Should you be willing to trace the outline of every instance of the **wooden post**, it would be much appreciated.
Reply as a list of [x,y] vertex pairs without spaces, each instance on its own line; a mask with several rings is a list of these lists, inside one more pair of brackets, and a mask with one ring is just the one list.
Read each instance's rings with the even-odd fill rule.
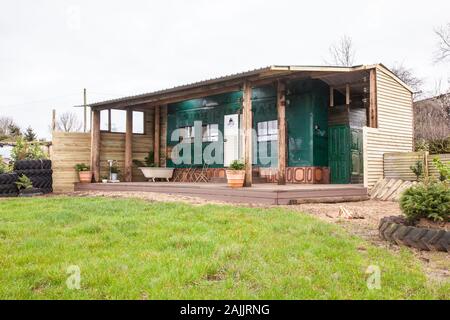
[[370,99],[369,108],[369,127],[376,128],[378,127],[377,110],[377,99],[376,94],[377,96],[376,79],[376,69],[371,69],[373,70],[370,70],[370,94],[369,101]]
[[125,145],[125,169],[124,178],[125,182],[131,182],[132,180],[132,155],[133,133],[133,113],[132,109],[127,109],[126,112],[126,122]]
[[348,84],[346,84],[346,104],[347,106],[350,105],[351,101],[350,96],[350,85]]
[[330,107],[334,107],[334,88],[332,87],[330,87]]
[[87,130],[87,100],[86,91],[85,87],[83,92],[84,102],[84,131],[86,134]]
[[245,174],[245,187],[252,187],[252,103],[251,99],[252,93],[252,89],[250,83],[245,80],[243,88],[243,111],[244,133],[244,152]]
[[156,106],[155,108],[154,117],[154,163],[156,167],[160,167],[160,138],[161,134],[160,125],[160,106]]
[[91,169],[93,173],[95,183],[100,181],[100,110],[92,110],[92,120],[91,143]]
[[278,185],[285,185],[286,183],[286,128],[285,110],[286,102],[285,92],[286,90],[286,86],[284,82],[278,81],[277,84],[277,103],[278,125]]
[[52,131],[54,132],[56,129],[56,111],[54,108],[52,111]]

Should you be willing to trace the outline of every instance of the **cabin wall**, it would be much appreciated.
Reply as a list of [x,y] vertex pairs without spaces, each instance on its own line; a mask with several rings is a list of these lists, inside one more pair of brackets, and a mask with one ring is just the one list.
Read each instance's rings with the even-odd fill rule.
[[376,73],[378,128],[369,128],[365,127],[363,132],[364,148],[364,184],[371,188],[379,179],[383,177],[383,155],[387,152],[409,152],[413,151],[413,120],[412,93],[395,80],[392,76],[380,69],[377,69]]
[[[125,170],[124,166],[125,154],[125,133],[119,133],[101,132],[100,145],[100,172],[101,176],[109,176],[109,167],[108,160],[116,160],[120,171],[119,177],[123,179],[122,175]],[[151,109],[144,112],[144,134],[133,134],[133,142],[132,149],[133,153],[132,158],[137,160],[144,161],[144,158],[148,156],[149,152],[153,151],[154,145],[153,141],[154,133],[154,110]],[[139,169],[133,165],[132,176],[132,181],[146,181]]]
[[[51,159],[53,163],[53,187],[55,192],[70,192],[74,190],[74,183],[78,182],[78,176],[74,169],[75,164],[80,163],[84,163],[90,165],[91,157],[91,133],[75,133],[53,132],[53,148],[51,154]],[[124,173],[125,138],[125,134],[121,133],[115,133],[101,132],[100,151],[100,168],[101,176],[109,176],[109,169],[108,160],[117,160],[120,172]],[[133,134],[133,159],[137,159],[143,161],[150,151],[153,151],[154,123],[154,110],[147,110],[144,116],[144,135]],[[133,181],[145,181],[141,172],[135,167],[133,167]]]

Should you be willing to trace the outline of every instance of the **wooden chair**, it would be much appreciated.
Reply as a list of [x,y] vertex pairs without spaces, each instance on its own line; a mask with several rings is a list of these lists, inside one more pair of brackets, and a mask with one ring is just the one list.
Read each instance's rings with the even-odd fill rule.
[[208,175],[207,177],[208,167],[209,167],[208,164],[204,163],[200,171],[197,173],[196,174],[195,178],[195,182],[209,182]]

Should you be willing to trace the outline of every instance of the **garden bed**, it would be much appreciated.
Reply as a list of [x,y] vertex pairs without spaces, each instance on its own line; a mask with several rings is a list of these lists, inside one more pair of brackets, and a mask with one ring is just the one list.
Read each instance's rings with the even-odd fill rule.
[[379,234],[381,238],[395,244],[406,246],[422,250],[431,251],[442,251],[450,252],[450,232],[444,228],[446,224],[430,223],[429,222],[428,227],[422,227],[423,223],[416,225],[410,225],[402,216],[392,216],[381,219],[379,226]]

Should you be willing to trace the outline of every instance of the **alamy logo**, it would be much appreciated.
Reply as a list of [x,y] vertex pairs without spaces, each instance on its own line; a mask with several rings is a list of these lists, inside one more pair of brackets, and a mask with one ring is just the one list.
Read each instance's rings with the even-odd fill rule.
[[66,273],[70,275],[67,279],[66,282],[67,288],[71,290],[79,290],[81,287],[81,271],[79,266],[73,265],[68,267]]
[[366,273],[366,274],[370,274],[367,280],[367,286],[369,290],[380,290],[381,288],[381,272],[380,267],[375,265],[372,265],[367,268]]

